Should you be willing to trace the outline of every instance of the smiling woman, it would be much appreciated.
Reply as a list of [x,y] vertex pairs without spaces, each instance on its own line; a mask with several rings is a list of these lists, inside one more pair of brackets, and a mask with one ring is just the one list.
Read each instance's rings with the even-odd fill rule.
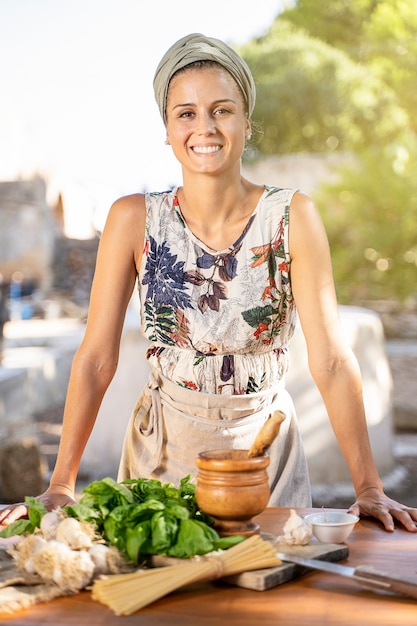
[[[246,64],[224,41],[193,33],[180,39],[167,51],[157,69],[154,81],[156,100],[182,174],[182,184],[167,191],[123,196],[112,205],[100,243],[85,335],[73,363],[65,408],[61,444],[48,490],[38,497],[49,510],[74,501],[74,488],[81,456],[92,430],[102,399],[116,371],[125,313],[136,283],[140,294],[142,333],[149,342],[147,353],[151,373],[128,423],[119,469],[118,481],[149,478],[176,485],[183,476],[196,476],[196,456],[204,450],[233,449],[249,450],[259,430],[277,410],[286,415],[269,450],[268,479],[271,505],[306,507],[311,501],[308,470],[293,403],[285,387],[289,342],[293,336],[298,312],[307,345],[310,370],[322,396],[340,446],[348,464],[357,496],[350,512],[378,518],[390,532],[396,519],[410,531],[416,531],[417,510],[402,505],[385,496],[370,449],[358,367],[340,324],[327,239],[318,210],[310,198],[294,189],[268,184],[256,185],[241,174],[241,161],[255,99],[254,81]],[[9,523],[27,512],[24,506],[15,505],[0,512],[0,522]]]

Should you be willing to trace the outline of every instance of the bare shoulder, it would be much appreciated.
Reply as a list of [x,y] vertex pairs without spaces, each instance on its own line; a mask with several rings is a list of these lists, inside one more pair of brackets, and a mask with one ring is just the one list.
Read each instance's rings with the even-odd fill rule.
[[[102,235],[101,240],[100,249],[103,251],[101,256],[108,256],[114,258],[114,254],[134,258],[137,268],[141,261],[145,233],[146,219],[146,213],[145,196],[142,194],[132,194],[121,197],[114,202],[110,208]],[[107,252],[111,249],[111,255]]]
[[144,194],[137,193],[123,196],[114,201],[110,209],[109,216],[115,216],[129,220],[142,220],[146,211],[145,198]]
[[290,227],[289,231],[290,241],[290,246],[292,257],[298,251],[305,250],[306,244],[311,249],[316,245],[318,246],[327,245],[327,236],[323,222],[319,211],[314,201],[309,195],[300,192],[296,192],[293,197],[290,208]]
[[299,215],[311,213],[314,213],[318,210],[312,198],[307,194],[303,192],[298,191],[294,193],[291,203],[291,213]]
[[122,237],[127,241],[134,243],[143,239],[145,228],[146,214],[145,195],[137,193],[123,196],[114,201],[110,208],[103,233],[104,237],[114,236],[119,238]]

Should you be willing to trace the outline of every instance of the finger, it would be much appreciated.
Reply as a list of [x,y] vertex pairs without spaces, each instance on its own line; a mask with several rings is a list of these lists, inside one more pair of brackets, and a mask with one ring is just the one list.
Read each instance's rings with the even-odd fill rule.
[[405,508],[404,510],[408,513],[413,521],[417,523],[417,509],[415,508]]
[[378,519],[383,525],[386,531],[391,532],[395,531],[395,526],[393,518],[390,513],[386,512],[385,511],[376,509],[371,515],[372,516],[376,519]]
[[23,517],[27,517],[27,508],[23,505],[15,508],[15,507],[8,509],[7,514],[2,517],[1,523],[4,525],[8,525],[14,522]]
[[27,507],[24,503],[20,503],[11,507],[7,508],[5,512],[3,511],[0,518],[0,522],[4,525],[8,525],[17,520],[21,518],[27,517],[28,513]]
[[392,518],[389,514],[381,514],[378,518],[382,523],[384,527],[387,532],[394,532],[395,528],[395,526],[394,522]]
[[0,524],[1,524],[3,519],[8,516],[9,508],[6,506],[5,506],[0,509]]
[[414,519],[416,511],[412,509],[408,511],[406,510],[400,510],[394,509],[391,513],[392,517],[401,523],[408,531],[413,532],[417,532],[416,520]]
[[3,524],[5,519],[7,518],[10,513],[12,509],[12,507],[5,505],[4,505],[0,511],[0,524]]

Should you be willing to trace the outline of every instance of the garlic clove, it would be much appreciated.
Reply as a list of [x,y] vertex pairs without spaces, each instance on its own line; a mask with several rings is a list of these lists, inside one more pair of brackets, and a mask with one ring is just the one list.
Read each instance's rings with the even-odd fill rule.
[[45,539],[47,540],[55,538],[57,528],[62,518],[56,511],[50,511],[45,514],[41,519],[40,524],[40,529]]
[[109,573],[109,567],[107,558],[109,554],[110,549],[107,545],[103,544],[96,544],[89,548],[88,552],[93,562],[95,567],[94,571],[94,575],[97,575]]
[[289,518],[288,519],[284,526],[284,533],[283,540],[289,545],[305,545],[309,543],[313,535],[311,523],[307,520],[297,514],[295,510],[291,509]]
[[92,539],[82,528],[81,524],[76,518],[68,517],[60,522],[57,527],[55,536],[57,540],[61,541],[76,550],[85,549],[92,546]]

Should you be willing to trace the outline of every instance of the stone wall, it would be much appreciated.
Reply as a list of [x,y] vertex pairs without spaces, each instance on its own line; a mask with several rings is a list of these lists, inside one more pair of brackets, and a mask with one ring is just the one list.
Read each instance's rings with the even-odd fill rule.
[[335,169],[338,166],[349,161],[352,157],[344,153],[320,154],[303,154],[274,155],[265,157],[253,163],[244,164],[244,175],[250,180],[258,184],[265,184],[296,188],[306,193],[313,195],[317,187],[323,182],[335,181],[337,175]]
[[5,282],[10,282],[14,273],[19,272],[23,281],[36,284],[43,290],[49,289],[51,282],[51,270],[55,237],[55,225],[53,213],[47,203],[46,198],[46,182],[40,178],[25,181],[0,182],[0,272]]
[[98,236],[92,239],[80,240],[61,237],[56,239],[54,255],[53,270],[52,296],[61,303],[62,313],[71,313],[68,309],[72,307],[78,307],[80,316],[83,317],[88,307],[91,287],[94,273],[99,240]]

